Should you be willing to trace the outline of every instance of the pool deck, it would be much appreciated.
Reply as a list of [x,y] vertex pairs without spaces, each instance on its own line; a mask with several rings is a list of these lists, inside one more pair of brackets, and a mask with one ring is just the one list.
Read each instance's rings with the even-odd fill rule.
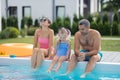
[[120,52],[112,52],[108,51],[110,52],[106,51],[101,51],[103,52],[103,56],[101,60],[101,62],[115,62],[116,64],[116,62],[120,63]]
[[[103,55],[103,56],[100,62],[107,62],[120,63],[120,52],[108,51],[102,51]],[[74,53],[72,49],[71,53],[73,54]]]

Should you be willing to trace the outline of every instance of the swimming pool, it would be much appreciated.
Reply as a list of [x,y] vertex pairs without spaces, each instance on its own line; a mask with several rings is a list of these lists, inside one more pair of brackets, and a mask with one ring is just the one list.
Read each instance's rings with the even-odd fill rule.
[[60,70],[56,74],[55,72],[47,73],[48,66],[49,66],[51,61],[45,60],[41,66],[38,70],[32,70],[30,66],[30,58],[10,58],[4,57],[6,58],[1,57],[3,58],[0,58],[0,80],[120,80],[120,63],[106,63],[100,62],[96,64],[96,66],[92,72],[85,77],[87,78],[80,79],[79,76],[83,73],[87,62],[79,62],[75,69],[68,75],[62,75],[60,74],[64,74],[66,70],[67,66],[67,62],[64,62]]

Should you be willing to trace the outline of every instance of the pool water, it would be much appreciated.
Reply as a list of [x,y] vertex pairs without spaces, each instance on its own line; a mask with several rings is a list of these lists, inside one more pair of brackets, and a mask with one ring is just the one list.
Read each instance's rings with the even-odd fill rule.
[[[107,67],[103,67],[99,65],[97,65],[93,71],[84,78],[80,78],[79,76],[84,72],[85,68],[86,67],[81,65],[81,68],[80,65],[77,65],[77,66],[70,74],[66,75],[61,75],[65,73],[67,65],[68,64],[64,63],[63,64],[61,68],[58,72],[51,71],[51,73],[47,73],[47,70],[50,63],[46,62],[48,63],[43,63],[40,68],[36,70],[32,70],[30,66],[31,65],[25,64],[21,65],[17,64],[11,65],[12,64],[1,65],[0,63],[0,80],[120,80],[120,66],[116,66],[112,67],[109,66]],[[115,67],[115,69],[118,68],[118,69],[114,71],[115,70],[113,70]],[[109,70],[108,68],[109,68],[110,68]],[[113,68],[113,69],[111,69],[111,68]]]

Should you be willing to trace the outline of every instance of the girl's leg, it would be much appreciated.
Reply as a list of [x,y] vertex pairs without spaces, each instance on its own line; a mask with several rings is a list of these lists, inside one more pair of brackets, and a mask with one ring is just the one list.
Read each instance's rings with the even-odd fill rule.
[[31,58],[31,67],[34,69],[36,65],[37,58],[38,48],[34,48],[36,49],[33,49],[33,52]]
[[53,58],[53,60],[49,67],[47,72],[50,72],[52,69],[54,65],[55,65],[59,58],[60,57],[56,56]]
[[58,61],[58,64],[55,70],[56,72],[60,69],[62,62],[66,60],[68,58],[65,56],[61,56]]

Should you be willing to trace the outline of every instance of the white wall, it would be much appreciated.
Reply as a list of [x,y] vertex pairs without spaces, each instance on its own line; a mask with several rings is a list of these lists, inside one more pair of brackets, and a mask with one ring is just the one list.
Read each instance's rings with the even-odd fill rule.
[[[1,27],[2,29],[1,24],[1,10],[0,13],[0,33],[1,31]],[[0,11],[1,9],[1,0],[0,1]]]
[[31,6],[31,15],[34,23],[35,18],[36,19],[40,19],[38,18],[44,16],[50,18],[48,19],[52,20],[52,0],[23,0],[25,1],[18,0],[14,1],[16,0],[8,0],[8,6],[17,6],[17,11],[18,9],[17,14],[18,18],[19,26],[22,24],[20,24],[22,17],[22,7],[25,6]]
[[2,14],[0,15],[3,16],[6,18],[6,0],[0,0],[1,4],[1,9],[0,9]]
[[78,16],[78,7],[77,3],[78,5],[78,0],[55,0],[55,5],[58,6],[65,6],[66,10],[66,12],[65,16],[69,16],[72,20],[74,14],[76,13]]
[[[22,7],[25,6],[31,6],[31,15],[34,23],[35,18],[36,19],[40,19],[38,18],[43,16],[48,17],[52,22],[53,16],[53,0],[12,0],[8,0],[8,7],[11,6],[17,6],[17,10],[18,22],[19,24],[18,25],[20,28],[22,16]],[[71,19],[72,22],[73,18],[73,17],[76,12],[77,16],[79,16],[79,1],[80,1],[80,14],[83,15],[83,0],[58,0],[54,0],[55,2],[55,6],[65,6],[66,10],[66,12],[65,16],[69,16]],[[91,6],[90,12],[93,13],[97,11],[97,0],[91,0],[91,4],[90,8]],[[6,11],[5,6],[6,8],[6,4],[5,1],[7,0],[2,0],[1,5],[2,3],[2,10],[1,8],[2,12],[2,16],[6,16],[6,12],[4,11]],[[56,11],[54,13],[55,15],[54,16],[56,15]]]
[[97,0],[90,0],[90,13],[94,13],[97,12]]

